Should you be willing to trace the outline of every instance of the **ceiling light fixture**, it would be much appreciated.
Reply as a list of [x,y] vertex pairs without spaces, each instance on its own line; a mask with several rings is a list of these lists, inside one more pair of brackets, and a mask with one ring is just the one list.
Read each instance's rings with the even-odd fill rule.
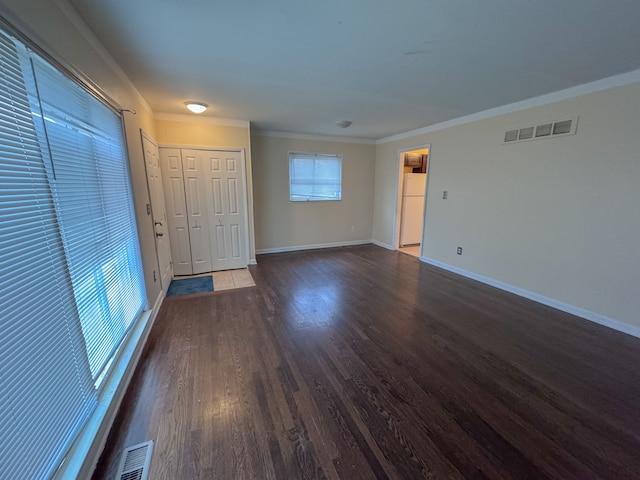
[[202,113],[207,110],[208,106],[207,104],[199,102],[187,101],[189,102],[185,102],[186,107],[192,112],[198,114]]
[[335,123],[338,127],[343,128],[348,128],[352,123],[352,121],[344,120],[340,120],[342,121],[336,121]]

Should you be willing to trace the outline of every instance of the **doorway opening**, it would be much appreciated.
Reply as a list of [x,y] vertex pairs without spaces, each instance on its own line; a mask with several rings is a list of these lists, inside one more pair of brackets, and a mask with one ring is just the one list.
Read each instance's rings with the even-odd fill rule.
[[394,248],[401,252],[417,257],[422,255],[424,232],[424,225],[427,185],[430,160],[430,144],[399,150],[398,177],[398,189],[394,244]]

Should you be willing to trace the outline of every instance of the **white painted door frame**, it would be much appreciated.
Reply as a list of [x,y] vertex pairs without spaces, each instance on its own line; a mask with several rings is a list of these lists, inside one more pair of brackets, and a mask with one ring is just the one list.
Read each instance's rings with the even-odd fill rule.
[[396,199],[396,214],[394,219],[393,234],[393,249],[398,250],[400,243],[400,235],[402,211],[402,201],[404,174],[404,154],[407,152],[428,148],[428,156],[424,197],[423,219],[420,246],[420,256],[423,255],[425,227],[427,211],[427,193],[429,189],[428,185],[430,180],[430,175],[429,173],[432,161],[432,153],[431,144],[424,144],[416,146],[402,148],[397,150],[397,156],[398,162],[397,166]]
[[[181,154],[184,150],[193,151],[202,151],[231,152],[235,152],[240,154],[240,161],[242,165],[242,174],[240,179],[242,184],[243,194],[242,199],[244,202],[244,217],[242,221],[244,229],[243,240],[245,247],[243,254],[243,261],[242,266],[244,267],[248,265],[250,261],[250,251],[249,216],[249,200],[248,181],[247,177],[248,173],[248,168],[246,160],[246,153],[244,148],[230,147],[201,146],[181,145],[177,145],[173,144],[169,145],[161,144],[159,149],[166,149],[179,150]],[[185,188],[185,195],[187,193]]]

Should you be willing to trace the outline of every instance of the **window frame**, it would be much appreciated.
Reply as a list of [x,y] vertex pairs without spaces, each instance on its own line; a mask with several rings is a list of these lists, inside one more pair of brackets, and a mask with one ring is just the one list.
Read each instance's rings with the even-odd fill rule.
[[[21,89],[25,89],[25,97],[21,101],[21,116],[31,118],[28,131],[38,145],[34,172],[47,180],[38,179],[39,190],[32,192],[23,181],[14,184],[11,169],[4,169],[4,184],[21,194],[36,196],[43,205],[49,206],[54,223],[46,232],[47,251],[60,250],[60,255],[51,263],[57,273],[55,282],[48,277],[41,277],[30,269],[19,270],[25,278],[33,278],[52,288],[39,288],[41,292],[50,292],[54,299],[43,309],[38,302],[37,315],[29,311],[16,318],[5,317],[3,325],[8,325],[7,318],[14,322],[31,322],[28,334],[23,334],[14,344],[21,345],[27,341],[35,344],[36,330],[43,332],[47,348],[42,348],[34,354],[21,349],[20,354],[0,356],[0,366],[4,365],[3,373],[12,375],[14,362],[26,358],[25,366],[36,365],[29,358],[36,358],[57,367],[66,351],[73,357],[66,364],[76,366],[69,378],[78,378],[84,389],[76,388],[75,382],[60,380],[44,368],[33,368],[30,375],[21,378],[35,378],[34,383],[23,382],[30,393],[45,384],[37,378],[55,379],[72,400],[78,398],[73,411],[63,411],[58,407],[62,404],[52,391],[49,395],[30,395],[47,403],[46,408],[32,403],[21,402],[24,407],[7,425],[24,433],[23,437],[32,439],[29,443],[43,446],[38,460],[32,453],[28,463],[23,462],[21,457],[14,456],[11,463],[12,472],[22,471],[28,464],[29,472],[43,478],[67,478],[65,472],[80,468],[82,451],[93,441],[87,432],[97,429],[97,423],[104,420],[105,399],[110,402],[114,395],[116,382],[120,383],[132,350],[131,342],[139,343],[142,331],[150,317],[140,246],[130,161],[121,110],[90,83],[84,83],[82,78],[74,77],[72,71],[50,57],[0,17],[0,30],[5,43],[12,47],[6,50],[6,63],[10,62]],[[118,162],[108,164],[108,168],[118,167],[117,175],[100,176],[101,181],[115,180],[121,189],[127,189],[127,195],[122,201],[127,204],[127,221],[132,226],[125,231],[133,240],[121,244],[129,247],[128,275],[140,291],[139,301],[134,301],[136,312],[127,306],[127,318],[131,320],[117,336],[116,345],[109,351],[107,360],[99,362],[92,372],[88,357],[87,338],[82,329],[78,302],[70,273],[70,263],[63,232],[57,182],[62,170],[56,171],[46,121],[51,121],[44,113],[35,64],[40,61],[52,68],[67,81],[82,89],[82,97],[96,102],[113,116],[110,121],[118,130],[118,146],[114,151]],[[107,287],[117,284],[111,257],[103,257],[100,266],[100,300],[110,296],[116,298],[115,290],[108,291]],[[59,413],[50,417],[60,420],[61,426],[55,430],[45,422],[37,425],[38,433],[32,435],[32,427],[18,418],[23,413],[22,418],[40,418],[29,414],[29,407],[32,413]],[[55,293],[63,287],[70,291],[69,301],[64,304],[65,317],[62,313],[57,316],[68,320],[52,322],[55,311],[62,310],[60,296]],[[29,306],[35,301],[40,302],[41,295],[22,299],[23,292],[19,290],[11,294],[17,298],[13,303]],[[59,345],[53,343],[54,335],[65,338],[72,337],[72,348],[56,349]],[[109,237],[119,237],[119,223],[110,224]],[[24,395],[21,391],[4,399],[2,412],[7,403]],[[22,248],[21,237],[16,234],[16,248]],[[0,441],[0,454],[6,454],[5,444]],[[93,151],[92,158],[101,159],[103,155]],[[30,225],[45,225],[42,219]],[[50,254],[39,256],[48,261]],[[112,303],[107,299],[107,307],[112,309]],[[91,150],[96,148],[95,142],[91,141]],[[111,192],[113,185],[109,183],[107,189]],[[100,205],[106,205],[104,195]],[[43,439],[51,439],[44,446]],[[72,402],[65,399],[64,406]],[[57,241],[49,240],[51,234]],[[18,155],[21,162],[25,155]],[[15,255],[17,259],[28,257]],[[14,436],[13,442],[21,441]],[[10,159],[16,155],[12,150]],[[36,241],[32,235],[30,242]],[[109,281],[104,277],[110,275]]]
[[[344,158],[342,153],[326,153],[314,152],[288,151],[288,163],[289,201],[293,203],[319,202],[334,201],[342,201],[342,189],[343,167]],[[313,182],[309,184],[312,188],[323,185],[316,176],[315,171],[317,168],[317,160],[325,159],[328,160],[337,160],[339,163],[339,177],[337,183],[338,188],[336,192],[337,198],[318,196],[294,194],[293,187],[295,183],[293,178],[294,168],[293,166],[296,159],[301,160],[305,157],[313,157],[314,161],[314,174]]]

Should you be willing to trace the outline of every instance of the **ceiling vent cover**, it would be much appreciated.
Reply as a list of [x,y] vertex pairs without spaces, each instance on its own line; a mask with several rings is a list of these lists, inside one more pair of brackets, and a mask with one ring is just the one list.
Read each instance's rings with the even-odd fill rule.
[[149,441],[126,448],[123,452],[122,458],[118,472],[115,478],[117,480],[147,480],[153,445],[153,441]]
[[540,124],[533,126],[528,126],[515,129],[511,129],[505,132],[504,137],[503,144],[510,143],[548,138],[559,136],[572,135],[576,133],[576,129],[578,118],[575,118],[553,122]]

